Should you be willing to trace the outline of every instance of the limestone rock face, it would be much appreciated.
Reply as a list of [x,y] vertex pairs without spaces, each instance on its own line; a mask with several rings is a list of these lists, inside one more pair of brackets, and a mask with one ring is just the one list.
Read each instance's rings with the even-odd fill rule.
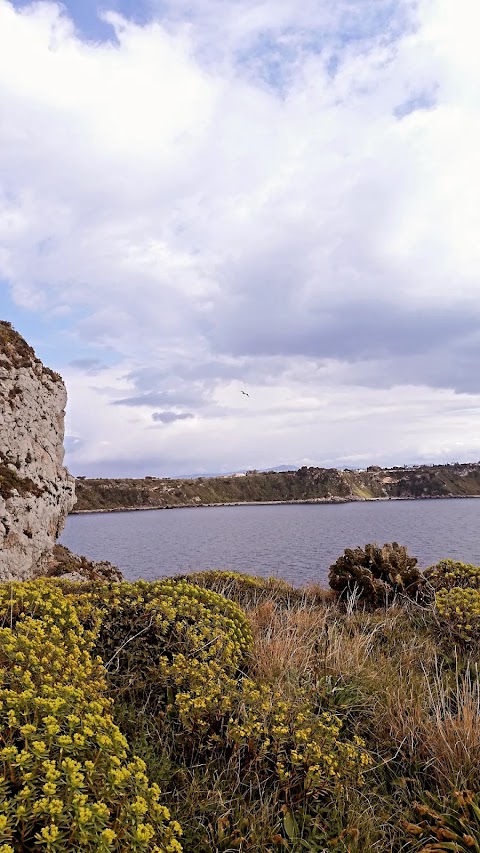
[[39,572],[44,561],[48,559],[56,540],[63,528],[66,516],[75,503],[74,479],[63,465],[64,416],[67,396],[65,386],[60,376],[42,365],[31,348],[9,323],[0,320],[0,580],[25,579]]

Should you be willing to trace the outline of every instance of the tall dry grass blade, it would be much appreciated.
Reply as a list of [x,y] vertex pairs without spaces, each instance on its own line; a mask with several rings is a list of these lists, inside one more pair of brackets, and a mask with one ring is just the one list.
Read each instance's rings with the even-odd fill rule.
[[424,672],[431,712],[422,727],[423,750],[438,778],[457,788],[467,788],[477,784],[480,777],[480,688],[477,663],[472,663],[462,671],[457,660],[453,687],[449,687],[438,663],[434,675]]

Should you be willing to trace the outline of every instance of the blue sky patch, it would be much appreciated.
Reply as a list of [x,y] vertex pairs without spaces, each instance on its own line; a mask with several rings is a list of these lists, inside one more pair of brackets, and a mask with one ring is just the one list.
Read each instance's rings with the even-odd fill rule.
[[[145,0],[109,0],[103,3],[96,0],[65,0],[60,5],[74,22],[79,33],[84,40],[99,42],[107,41],[114,42],[116,38],[111,25],[101,19],[100,14],[105,11],[113,11],[136,23],[143,25],[151,19],[151,4]],[[20,8],[30,5],[29,0],[13,0],[12,6]]]
[[76,361],[95,362],[110,366],[121,361],[120,356],[111,349],[88,344],[77,334],[75,327],[85,314],[78,311],[73,314],[55,316],[50,313],[34,312],[19,306],[12,300],[5,282],[0,280],[0,319],[7,320],[28,342],[45,365],[60,372],[69,364]]

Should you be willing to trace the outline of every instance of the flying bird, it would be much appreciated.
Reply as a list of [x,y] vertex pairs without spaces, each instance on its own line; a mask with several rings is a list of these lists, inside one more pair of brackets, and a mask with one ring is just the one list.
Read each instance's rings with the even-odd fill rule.
[[248,393],[242,390],[241,389],[241,393],[248,397],[251,396]]

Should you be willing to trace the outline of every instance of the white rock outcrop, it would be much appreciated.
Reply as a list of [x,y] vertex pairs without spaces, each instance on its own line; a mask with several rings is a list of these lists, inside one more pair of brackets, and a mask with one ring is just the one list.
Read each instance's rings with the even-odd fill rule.
[[40,572],[63,528],[66,516],[75,503],[74,479],[63,465],[64,414],[67,397],[65,386],[60,376],[42,365],[31,348],[9,323],[0,321],[0,580],[25,579]]

